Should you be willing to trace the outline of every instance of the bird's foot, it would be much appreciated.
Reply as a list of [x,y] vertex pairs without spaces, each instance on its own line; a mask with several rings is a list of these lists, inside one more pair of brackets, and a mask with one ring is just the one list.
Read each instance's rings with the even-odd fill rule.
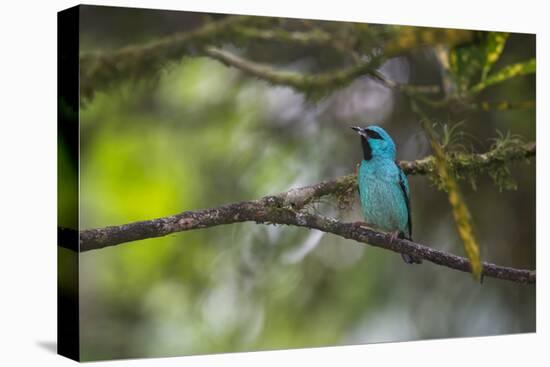
[[390,245],[394,243],[397,239],[404,239],[404,233],[401,231],[392,231],[394,232],[390,232]]
[[422,263],[422,259],[408,254],[403,254],[402,252],[401,256],[405,263],[410,264],[420,264]]

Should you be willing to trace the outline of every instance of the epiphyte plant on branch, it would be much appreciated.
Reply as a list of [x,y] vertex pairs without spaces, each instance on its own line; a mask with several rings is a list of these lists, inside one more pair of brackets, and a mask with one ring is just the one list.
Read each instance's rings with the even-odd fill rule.
[[[220,20],[208,22],[196,29],[162,38],[143,45],[128,46],[120,50],[101,53],[86,52],[81,55],[81,93],[83,105],[94,98],[95,93],[106,90],[125,79],[152,77],[166,64],[184,57],[209,57],[241,72],[272,84],[286,86],[302,93],[314,102],[362,77],[370,78],[407,99],[418,118],[434,154],[420,160],[395,164],[393,155],[389,154],[383,166],[374,167],[362,162],[358,180],[361,202],[366,222],[383,230],[404,232],[404,239],[363,228],[354,229],[343,222],[311,213],[310,205],[326,195],[339,200],[353,192],[358,179],[352,175],[254,200],[118,226],[84,230],[80,231],[80,250],[85,251],[182,231],[247,221],[271,224],[283,224],[317,229],[401,253],[406,262],[419,262],[423,259],[459,270],[471,272],[477,280],[483,275],[522,282],[535,283],[535,271],[502,267],[481,261],[479,246],[473,234],[471,215],[460,192],[458,181],[463,178],[473,179],[485,171],[499,184],[509,179],[508,165],[514,161],[525,161],[535,156],[535,144],[516,139],[507,141],[484,153],[452,152],[442,144],[432,126],[432,116],[443,110],[459,113],[464,110],[522,106],[534,107],[534,103],[508,102],[488,102],[480,99],[485,89],[520,76],[535,73],[535,60],[531,59],[503,67],[496,72],[492,72],[504,48],[507,38],[506,34],[494,32],[484,33],[462,30],[447,30],[403,26],[369,27],[349,22],[340,26],[320,22],[236,16],[227,16]],[[468,260],[411,242],[411,230],[408,183],[404,173],[427,175],[447,194],[459,235],[463,242]],[[379,69],[384,61],[422,48],[433,48],[442,69],[441,85],[403,84],[390,79]],[[282,43],[292,49],[296,57],[302,57],[300,49],[325,48],[336,50],[336,55],[326,61],[316,60],[310,73],[285,69],[278,66],[288,61],[275,59],[272,64],[266,63],[257,40],[267,43]],[[393,178],[399,177],[388,190],[375,190],[372,171],[387,168]],[[377,192],[381,204],[373,207],[372,192]],[[397,217],[397,225],[387,223],[395,213]],[[369,137],[374,145],[387,140]],[[379,153],[371,147],[373,156]]]

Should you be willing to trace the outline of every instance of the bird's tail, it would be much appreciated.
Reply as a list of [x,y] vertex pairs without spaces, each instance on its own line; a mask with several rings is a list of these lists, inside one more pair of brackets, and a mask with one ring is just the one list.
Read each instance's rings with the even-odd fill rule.
[[402,257],[406,264],[420,264],[422,263],[422,259],[418,258],[419,257],[412,256],[408,254],[401,254]]
[[[405,263],[410,264],[420,264],[422,263],[422,259],[408,254],[401,254],[402,257]],[[412,237],[410,236],[404,238],[408,239],[406,240],[412,241]]]

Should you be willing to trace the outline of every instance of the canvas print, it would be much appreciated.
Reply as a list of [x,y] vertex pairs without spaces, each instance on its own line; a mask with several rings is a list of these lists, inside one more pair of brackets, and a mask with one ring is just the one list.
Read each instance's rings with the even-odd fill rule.
[[81,5],[58,13],[58,304],[58,352],[81,361],[173,356],[408,341],[535,332],[536,247],[535,243],[536,67],[534,34],[257,16]]

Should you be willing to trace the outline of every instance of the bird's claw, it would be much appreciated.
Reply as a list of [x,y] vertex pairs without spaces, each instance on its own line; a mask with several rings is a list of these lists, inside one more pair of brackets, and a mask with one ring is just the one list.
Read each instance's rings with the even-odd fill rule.
[[390,233],[390,245],[394,243],[395,241],[395,240],[403,238],[403,233],[400,231],[395,231]]

